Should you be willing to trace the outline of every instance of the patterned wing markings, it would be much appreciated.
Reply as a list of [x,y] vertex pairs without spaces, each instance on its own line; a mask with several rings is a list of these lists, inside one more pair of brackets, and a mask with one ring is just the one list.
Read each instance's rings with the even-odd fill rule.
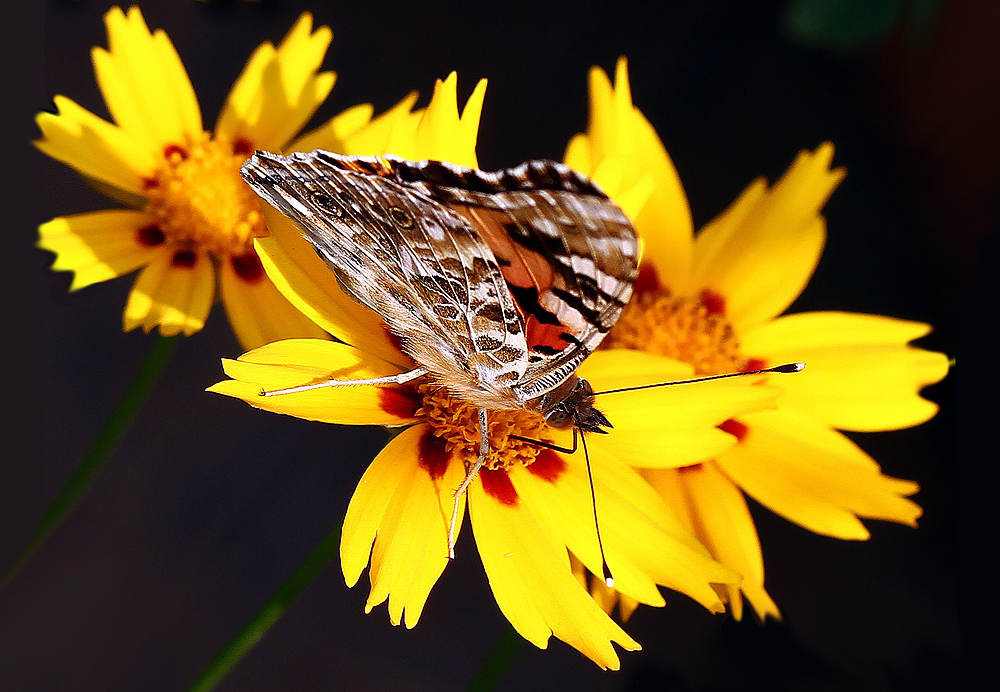
[[438,378],[440,382],[473,405],[508,409],[518,405],[510,387],[521,379],[526,365],[526,345],[515,306],[490,249],[464,220],[439,203],[386,177],[332,167],[323,159],[298,153],[286,158],[260,152],[244,166],[245,175],[261,196],[296,223],[326,262],[345,291],[360,302],[379,313],[401,339],[404,351]]
[[[244,178],[265,199],[294,221],[334,272],[344,291],[381,314],[403,343],[404,350],[448,388],[474,406],[498,409],[520,408],[537,397],[575,383],[574,371],[610,329],[629,297],[636,272],[638,245],[630,222],[594,183],[561,164],[539,160],[491,173],[434,161],[412,162],[392,157],[345,157],[318,151],[285,157],[259,152],[243,166]],[[560,398],[544,395],[543,414]]]
[[[627,221],[623,218],[602,219],[598,227],[588,226],[604,210],[590,199],[545,192],[536,197],[533,205],[519,205],[515,194],[505,209],[450,206],[471,219],[490,247],[524,320],[529,362],[520,390],[529,398],[549,389],[553,379],[563,380],[590,354],[613,325],[630,296],[636,270],[636,245]],[[602,234],[626,228],[609,243],[601,239]],[[576,214],[576,201],[582,213]]]
[[518,391],[525,400],[546,392],[569,377],[608,332],[631,295],[638,264],[638,244],[631,222],[595,183],[560,162],[532,160],[511,168],[489,173],[437,161],[405,161],[389,156],[393,177],[418,185],[428,197],[440,200],[469,220],[490,246],[523,316],[530,351],[528,369]]

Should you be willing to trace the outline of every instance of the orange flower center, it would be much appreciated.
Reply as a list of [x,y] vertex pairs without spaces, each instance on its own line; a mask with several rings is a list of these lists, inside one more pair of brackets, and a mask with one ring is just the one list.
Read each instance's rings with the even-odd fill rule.
[[710,375],[752,370],[758,361],[741,357],[735,330],[725,315],[725,303],[722,297],[707,289],[696,296],[675,296],[665,287],[658,286],[654,289],[638,292],[627,305],[615,326],[602,343],[603,347],[641,350],[667,356],[691,364],[698,375]]
[[[416,415],[424,417],[433,429],[433,434],[443,440],[447,451],[456,453],[468,469],[472,467],[478,459],[480,447],[480,437],[477,408],[449,395],[446,389],[430,384],[422,383],[415,386],[422,399],[422,405]],[[490,450],[484,464],[486,470],[504,470],[516,465],[532,465],[544,447],[510,437],[517,436],[532,440],[547,441],[548,426],[539,414],[525,410],[490,410],[488,417],[488,431]]]
[[147,211],[159,218],[158,230],[166,240],[185,247],[205,249],[217,258],[246,255],[252,251],[252,238],[267,234],[256,197],[239,175],[239,168],[249,154],[249,145],[243,141],[233,142],[223,137],[214,140],[206,131],[197,140],[167,147],[164,152],[164,162],[152,179],[146,181]]

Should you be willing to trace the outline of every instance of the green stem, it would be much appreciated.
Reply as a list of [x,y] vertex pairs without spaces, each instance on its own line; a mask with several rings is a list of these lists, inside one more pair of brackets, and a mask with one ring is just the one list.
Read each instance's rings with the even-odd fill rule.
[[214,689],[230,671],[267,633],[282,616],[291,604],[338,552],[342,523],[334,528],[265,605],[203,670],[193,684],[188,688],[188,692],[207,692]]
[[75,507],[85,492],[142,405],[166,365],[179,337],[157,337],[134,379],[118,403],[104,426],[58,494],[46,509],[29,543],[0,583],[0,589],[6,586],[34,552]]
[[494,689],[503,677],[510,665],[515,659],[525,641],[512,627],[509,626],[481,666],[476,676],[467,687],[467,692],[488,692]]

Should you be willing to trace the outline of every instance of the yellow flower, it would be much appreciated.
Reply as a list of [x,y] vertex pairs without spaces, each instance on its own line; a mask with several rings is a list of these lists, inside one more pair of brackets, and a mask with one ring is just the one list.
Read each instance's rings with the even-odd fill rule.
[[[285,300],[262,270],[252,239],[266,232],[257,199],[239,176],[239,166],[256,149],[299,148],[300,142],[288,143],[332,90],[336,74],[318,70],[332,37],[329,27],[312,28],[312,16],[304,13],[277,48],[268,41],[256,49],[232,88],[212,133],[204,131],[197,98],[178,54],[164,31],[150,32],[137,6],[125,12],[115,6],[105,16],[109,47],[92,49],[93,68],[113,122],[105,121],[61,94],[54,97],[57,113],[41,112],[36,119],[44,137],[35,143],[41,151],[73,168],[101,191],[132,208],[63,216],[41,225],[39,247],[57,254],[53,269],[74,271],[71,291],[141,269],[123,312],[124,330],[159,328],[162,335],[191,334],[201,329],[216,296],[216,283],[234,332],[246,349],[277,339],[324,334]],[[300,141],[335,149],[344,137],[370,120],[371,106],[359,106],[345,112]]]
[[[287,219],[266,206],[270,236],[256,240],[266,268],[287,298],[344,343],[306,339],[275,342],[223,364],[229,379],[209,388],[264,409],[323,422],[403,427],[371,464],[356,490],[345,518],[341,548],[342,567],[348,586],[353,586],[370,562],[368,611],[387,600],[391,623],[415,626],[430,590],[448,563],[448,536],[455,492],[479,453],[477,410],[426,379],[404,385],[322,388],[262,398],[261,392],[331,379],[371,379],[399,374],[414,368],[379,317],[341,293],[330,271]],[[573,575],[571,556],[596,571],[602,566],[583,454],[561,454],[511,437],[553,440],[554,434],[537,414],[521,411],[490,411],[488,461],[460,502],[461,518],[467,502],[476,544],[499,608],[522,636],[543,649],[553,634],[607,669],[620,665],[612,642],[631,650],[639,645],[601,610]],[[722,451],[735,441],[715,426],[743,411],[770,405],[774,390],[745,383],[719,382],[696,388],[679,387],[609,396],[605,409],[616,426],[610,435],[588,436],[605,554],[618,588],[640,603],[664,605],[658,584],[681,591],[714,611],[725,608],[711,585],[732,582],[734,575],[714,562],[640,475],[617,457],[616,447],[650,446],[674,464],[683,465]],[[446,81],[437,83],[430,106],[415,117],[404,113],[381,136],[385,148],[353,153],[378,154],[389,150],[409,158],[437,158],[475,167],[475,145],[486,80],[481,81],[459,116],[454,73]],[[670,359],[621,351],[596,354],[579,371],[598,389],[685,377],[692,369]]]
[[858,431],[890,430],[919,424],[936,414],[936,406],[917,395],[921,387],[939,380],[947,373],[946,357],[907,345],[931,330],[928,325],[879,316],[841,312],[815,312],[780,316],[806,285],[818,262],[825,239],[825,222],[819,211],[845,172],[829,168],[834,149],[828,142],[812,152],[803,151],[780,180],[770,187],[763,179],[753,182],[731,206],[694,236],[690,211],[676,172],[655,131],[631,101],[625,59],[618,62],[614,88],[600,68],[590,72],[591,113],[588,131],[570,141],[565,162],[594,177],[614,198],[622,188],[642,184],[653,190],[633,221],[646,246],[636,294],[602,347],[635,349],[675,357],[705,374],[750,370],[791,361],[805,361],[806,370],[775,382],[783,391],[777,409],[741,414],[721,425],[739,444],[703,463],[670,469],[640,450],[630,460],[634,467],[662,467],[642,472],[718,560],[743,575],[741,587],[728,586],[720,592],[737,618],[743,613],[740,588],[760,618],[780,613],[765,589],[761,548],[743,492],[782,516],[814,532],[843,539],[865,539],[870,535],[859,518],[873,518],[914,525],[922,510],[906,497],[918,491],[917,483],[884,476],[876,462],[836,429]]

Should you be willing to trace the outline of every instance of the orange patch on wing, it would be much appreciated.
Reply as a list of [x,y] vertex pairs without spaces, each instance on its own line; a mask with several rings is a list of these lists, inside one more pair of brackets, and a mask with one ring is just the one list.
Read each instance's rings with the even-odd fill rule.
[[525,323],[525,337],[529,347],[534,350],[541,346],[540,352],[561,351],[571,345],[561,336],[566,332],[563,325],[543,322],[530,312],[537,302],[539,295],[551,289],[555,279],[555,273],[550,263],[539,253],[532,251],[513,241],[505,226],[509,222],[504,215],[488,210],[457,204],[449,204],[449,208],[464,217],[486,242],[497,261],[503,277],[512,290],[516,305]]
[[526,320],[525,331],[526,340],[530,349],[542,352],[548,349],[563,351],[569,344],[562,336],[566,330],[563,325],[546,324],[541,322],[532,315]]
[[506,216],[491,211],[457,204],[449,204],[449,208],[464,217],[485,241],[497,260],[505,280],[518,288],[535,288],[540,293],[552,286],[554,275],[552,267],[544,257],[521,246],[513,241],[505,227]]

